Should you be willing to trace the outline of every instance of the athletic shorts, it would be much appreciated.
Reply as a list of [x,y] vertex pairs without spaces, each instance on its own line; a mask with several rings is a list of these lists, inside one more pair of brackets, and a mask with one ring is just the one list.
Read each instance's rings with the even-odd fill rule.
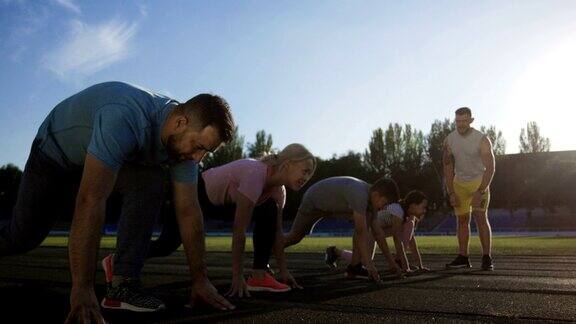
[[335,214],[319,210],[314,207],[312,202],[304,196],[292,225],[291,232],[293,232],[305,235],[311,234],[315,226],[321,219],[326,218],[339,218],[343,219],[350,220],[349,217],[344,216],[344,214]]
[[468,215],[472,211],[486,211],[489,205],[490,199],[490,195],[489,190],[486,190],[482,196],[482,200],[479,207],[472,207],[471,204],[473,195],[477,190],[481,184],[482,179],[475,180],[469,181],[465,181],[457,179],[454,179],[453,183],[455,196],[456,195],[460,202],[460,207],[454,207],[454,211],[456,215]]
[[310,202],[305,195],[298,209],[297,214],[294,220],[292,225],[291,232],[293,232],[306,235],[310,233],[317,222],[322,219],[324,215],[319,211],[315,211],[313,206],[311,202]]

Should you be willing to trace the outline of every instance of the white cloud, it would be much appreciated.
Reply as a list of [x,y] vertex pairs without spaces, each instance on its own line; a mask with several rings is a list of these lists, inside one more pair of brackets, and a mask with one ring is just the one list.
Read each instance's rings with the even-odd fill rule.
[[142,18],[146,18],[148,15],[148,10],[146,6],[142,4],[139,4],[138,6],[140,14]]
[[53,0],[55,3],[65,8],[66,9],[71,11],[77,14],[81,14],[82,13],[80,7],[77,5],[71,0]]
[[137,24],[133,23],[127,23],[113,20],[97,25],[88,25],[78,20],[71,21],[71,30],[70,37],[62,44],[57,48],[43,57],[43,66],[53,72],[58,76],[64,79],[74,76],[86,76],[94,73],[124,59],[130,55],[131,42],[137,30]]

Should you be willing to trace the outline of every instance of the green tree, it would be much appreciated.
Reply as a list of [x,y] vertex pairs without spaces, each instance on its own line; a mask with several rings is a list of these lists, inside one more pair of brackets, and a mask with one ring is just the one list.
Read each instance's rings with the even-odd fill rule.
[[331,159],[323,160],[317,158],[318,166],[315,174],[311,182],[317,181],[325,178],[337,176],[350,176],[365,180],[366,181],[371,181],[369,173],[363,161],[362,154],[354,152],[350,150],[345,154],[338,156],[334,155]]
[[369,143],[368,148],[364,154],[364,161],[367,167],[372,173],[377,174],[385,174],[387,161],[385,144],[384,143],[384,133],[382,128],[378,128],[372,132],[372,136]]
[[254,143],[248,144],[248,156],[251,158],[259,158],[269,154],[273,153],[272,145],[273,145],[272,135],[270,134],[267,135],[264,130],[261,130],[256,133],[256,139]]
[[397,177],[403,168],[402,163],[404,143],[403,142],[403,128],[397,123],[390,123],[384,135],[385,143],[385,147],[387,159],[387,169],[390,177],[395,178]]
[[373,180],[382,176],[387,176],[392,178],[398,182],[401,188],[404,187],[407,189],[415,184],[420,176],[425,159],[425,142],[423,132],[414,129],[411,125],[407,124],[403,126],[397,123],[390,123],[384,132],[381,128],[374,130],[367,149],[364,154],[364,163],[367,167],[371,175],[369,178]]
[[243,150],[244,146],[244,136],[238,136],[238,127],[235,128],[233,139],[228,143],[223,145],[213,153],[208,154],[203,160],[203,168],[207,169],[225,164],[246,157]]
[[522,128],[520,135],[520,153],[525,153],[548,152],[550,149],[550,142],[549,138],[541,137],[540,130],[536,122],[533,121],[528,123],[526,129]]
[[487,128],[485,126],[481,126],[480,131],[486,135],[490,140],[492,144],[494,154],[498,156],[501,155],[505,155],[506,147],[506,143],[501,131],[497,131],[494,125]]
[[443,173],[442,161],[443,157],[444,141],[447,136],[453,131],[455,130],[455,123],[448,119],[444,119],[443,121],[439,120],[435,120],[431,126],[430,131],[426,137],[426,149],[428,160],[427,167],[433,170],[436,180],[436,186],[438,195],[433,198],[434,200],[443,202],[443,205],[446,205],[445,187]]
[[403,155],[402,160],[404,169],[411,171],[419,171],[421,170],[425,160],[425,143],[424,136],[422,131],[414,130],[412,129],[411,125],[407,124],[404,129],[403,136]]

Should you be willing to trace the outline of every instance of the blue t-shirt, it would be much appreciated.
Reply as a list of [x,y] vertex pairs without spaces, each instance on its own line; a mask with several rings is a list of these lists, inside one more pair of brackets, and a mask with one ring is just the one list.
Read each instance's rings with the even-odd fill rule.
[[174,180],[181,182],[197,182],[197,162],[191,161],[174,163],[170,161],[165,148],[161,141],[161,130],[169,114],[179,102],[168,97],[123,82],[105,82],[90,87],[64,100],[53,109],[42,124],[36,136],[40,143],[39,149],[63,168],[82,168],[87,152],[93,155],[116,172],[126,162],[148,165],[169,165]]

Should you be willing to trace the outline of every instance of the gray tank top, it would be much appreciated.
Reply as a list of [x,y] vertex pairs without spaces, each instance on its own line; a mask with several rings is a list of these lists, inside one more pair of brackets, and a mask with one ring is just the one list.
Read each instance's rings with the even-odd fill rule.
[[456,129],[447,136],[447,141],[455,160],[455,175],[456,179],[466,181],[476,180],[482,177],[486,169],[482,161],[480,147],[482,139],[485,135],[472,127],[471,132],[465,136],[460,135]]

